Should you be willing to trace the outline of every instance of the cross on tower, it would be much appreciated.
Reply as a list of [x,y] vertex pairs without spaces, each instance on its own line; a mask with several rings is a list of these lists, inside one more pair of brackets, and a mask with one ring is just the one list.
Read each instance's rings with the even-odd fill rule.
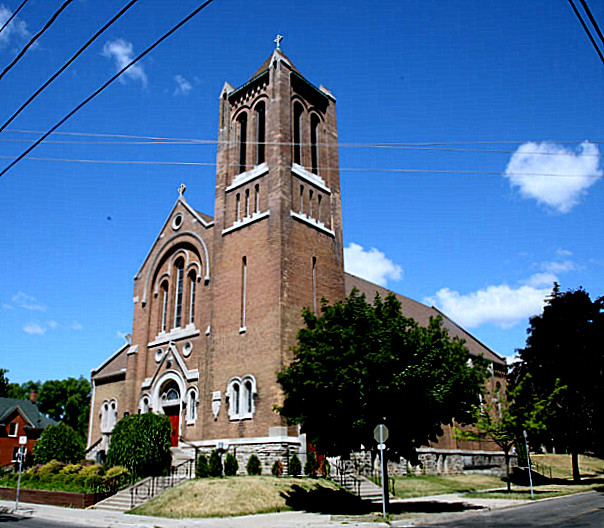
[[182,198],[184,193],[186,189],[186,187],[184,183],[181,183],[178,189],[179,196]]
[[278,34],[277,35],[273,41],[274,42],[276,43],[276,49],[280,49],[280,43],[283,39],[284,38],[282,35]]

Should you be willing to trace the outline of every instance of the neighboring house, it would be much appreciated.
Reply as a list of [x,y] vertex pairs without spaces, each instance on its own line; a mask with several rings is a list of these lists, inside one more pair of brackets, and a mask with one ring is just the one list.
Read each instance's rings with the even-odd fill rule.
[[[341,206],[335,99],[328,89],[311,84],[278,48],[246,83],[236,89],[226,82],[219,96],[219,123],[214,218],[197,211],[184,199],[184,186],[134,280],[134,312],[132,339],[92,373],[93,391],[88,443],[90,457],[103,457],[115,422],[125,414],[151,412],[166,414],[172,423],[172,445],[184,448],[194,445],[203,451],[221,446],[235,452],[243,468],[250,453],[259,453],[267,473],[275,457],[285,461],[292,450],[305,452],[306,444],[297,427],[289,426],[274,410],[283,397],[275,375],[291,357],[291,347],[302,324],[301,311],[304,306],[316,309],[323,297],[331,302],[344,298],[353,286],[369,293],[385,289],[344,273]],[[466,338],[471,353],[487,357],[503,383],[505,376],[505,361],[445,317],[452,334]],[[403,311],[423,324],[438,311],[401,296]],[[460,445],[449,433],[442,446],[450,452],[494,447]]]
[[16,459],[16,454],[20,446],[19,438],[24,436],[28,439],[25,445],[28,454],[31,454],[35,442],[48,426],[57,424],[54,420],[48,418],[39,411],[35,403],[29,400],[24,400],[9,398],[0,398],[0,467],[13,463]]

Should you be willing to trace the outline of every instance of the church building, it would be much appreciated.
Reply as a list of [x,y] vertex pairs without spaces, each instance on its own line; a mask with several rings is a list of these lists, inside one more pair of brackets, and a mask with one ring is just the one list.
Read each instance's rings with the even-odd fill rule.
[[[275,375],[291,358],[291,348],[302,325],[301,308],[317,308],[322,297],[331,302],[344,298],[354,286],[372,299],[376,291],[387,293],[383,288],[345,273],[343,263],[342,223],[335,98],[327,88],[310,83],[278,47],[243,86],[235,88],[226,82],[220,94],[214,217],[198,211],[185,199],[185,185],[181,185],[175,204],[134,280],[134,316],[131,340],[92,372],[93,391],[88,442],[89,457],[106,453],[115,422],[125,415],[150,411],[167,415],[172,423],[172,445],[193,455],[194,447],[203,451],[219,447],[237,455],[241,469],[252,452],[260,457],[267,474],[274,459],[281,458],[284,463],[292,452],[304,454],[307,446],[296,425],[290,427],[274,409],[284,398]],[[505,383],[505,361],[436,310],[399,295],[405,314],[426,325],[431,315],[441,315],[450,333],[466,340],[470,352],[490,359],[495,374],[492,383]],[[493,452],[493,446],[476,445],[454,439],[449,430],[438,445],[426,446],[427,453]]]

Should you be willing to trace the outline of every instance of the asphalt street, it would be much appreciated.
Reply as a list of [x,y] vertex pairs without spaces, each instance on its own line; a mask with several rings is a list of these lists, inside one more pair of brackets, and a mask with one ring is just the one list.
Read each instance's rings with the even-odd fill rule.
[[466,516],[457,520],[445,523],[430,523],[423,526],[449,528],[453,527],[476,528],[516,528],[520,527],[527,528],[545,527],[600,528],[604,527],[604,490],[573,495],[527,504],[521,506]]

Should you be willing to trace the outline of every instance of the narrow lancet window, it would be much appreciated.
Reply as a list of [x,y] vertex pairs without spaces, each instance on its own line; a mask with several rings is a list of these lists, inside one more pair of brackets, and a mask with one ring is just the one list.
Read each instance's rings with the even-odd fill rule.
[[182,258],[177,261],[176,266],[175,296],[174,324],[174,328],[178,328],[181,326],[182,318],[183,285],[184,265],[184,261]]
[[317,291],[316,270],[317,258],[313,255],[312,262],[312,300],[313,312],[316,312],[316,295]]
[[245,216],[248,217],[250,216],[250,193],[249,189],[246,189],[245,192]]
[[256,214],[260,212],[260,188],[259,184],[255,184],[255,204],[254,208]]
[[257,133],[257,150],[256,148],[257,156],[257,164],[259,165],[265,161],[265,102],[260,102],[256,107]]
[[236,221],[239,221],[241,218],[241,204],[240,195],[238,192],[236,195]]
[[244,256],[242,259],[242,274],[241,297],[241,314],[240,329],[244,330],[246,327],[246,309],[247,287],[247,258]]
[[294,163],[301,164],[301,119],[303,108],[300,103],[294,103],[293,122],[293,144],[294,142],[293,159]]
[[299,213],[302,214],[304,213],[304,186],[302,185],[300,185],[300,196]]
[[313,218],[313,191],[311,190],[309,190],[309,217]]
[[189,323],[192,324],[194,323],[195,312],[195,308],[196,278],[195,273],[191,273],[189,276]]
[[321,213],[322,195],[320,194],[318,194],[317,203],[317,215],[316,217],[318,222],[321,222]]
[[167,320],[168,316],[167,312],[168,308],[168,286],[167,282],[164,282],[161,287],[162,295],[162,300],[161,323],[161,332],[165,332],[167,328]]
[[311,129],[311,169],[314,174],[318,174],[318,137],[319,119],[317,115],[313,114],[310,121]]
[[246,168],[246,157],[247,135],[247,113],[243,113],[237,118],[239,129],[239,173],[245,172]]

